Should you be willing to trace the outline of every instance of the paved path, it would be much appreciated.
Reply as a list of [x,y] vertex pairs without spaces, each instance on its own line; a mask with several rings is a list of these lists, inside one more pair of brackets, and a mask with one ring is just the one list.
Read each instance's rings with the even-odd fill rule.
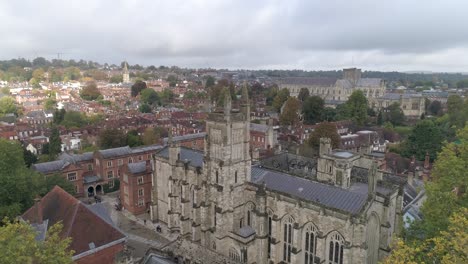
[[[167,237],[162,234],[156,232],[156,228],[157,224],[153,224],[151,221],[147,220],[145,226],[144,221],[144,217],[148,217],[147,214],[137,217],[125,211],[124,212],[115,210],[114,206],[117,202],[116,193],[102,196],[102,204],[108,208],[110,216],[112,220],[120,230],[126,234],[129,240],[144,244],[150,247],[156,248],[160,248],[177,238],[172,235]],[[170,233],[166,232],[167,236]]]

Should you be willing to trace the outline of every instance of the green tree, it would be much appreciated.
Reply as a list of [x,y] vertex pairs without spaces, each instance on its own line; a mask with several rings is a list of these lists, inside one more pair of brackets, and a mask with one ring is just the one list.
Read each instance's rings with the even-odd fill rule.
[[44,196],[56,186],[60,187],[67,192],[73,195],[75,194],[75,186],[62,175],[60,174],[54,174],[52,175],[48,175],[44,177],[44,181],[42,184],[41,192],[39,194],[40,196]]
[[445,145],[434,164],[433,168],[431,172],[432,181],[425,184],[427,198],[422,208],[423,220],[412,225],[408,235],[408,239],[413,240],[417,240],[422,237],[427,238],[435,237],[441,231],[445,231],[450,225],[449,220],[447,216],[452,214],[461,208],[468,208],[468,192],[466,192],[466,180],[468,176],[466,168],[468,168],[468,125],[465,128],[458,131],[456,141]]
[[403,155],[407,157],[415,156],[419,160],[424,160],[426,153],[429,153],[431,160],[434,160],[441,148],[443,138],[441,133],[439,127],[437,127],[433,121],[426,119],[418,122],[409,135],[407,140],[403,143]]
[[383,264],[406,264],[429,263],[439,263],[443,264],[462,263],[468,263],[468,213],[468,209],[466,207],[456,210],[448,219],[446,210],[440,214],[448,220],[448,229],[438,232],[434,237],[423,239],[419,238],[418,240],[405,242],[401,239],[397,239],[393,244],[393,248],[390,255],[384,259]]
[[337,119],[337,114],[338,114],[336,109],[329,107],[325,107],[322,112],[320,119],[324,121],[330,122],[332,121],[336,121]]
[[0,139],[0,218],[8,217],[12,220],[26,209],[32,206],[34,197],[36,196],[41,188],[41,178],[39,174],[31,170],[26,167],[23,155],[23,149],[20,144],[14,141],[8,141],[4,139]]
[[87,121],[85,116],[83,113],[75,111],[66,111],[63,118],[62,122],[60,124],[66,127],[67,128],[80,128],[87,124]]
[[137,80],[131,87],[131,96],[134,97],[135,97],[141,93],[141,91],[147,88],[147,86],[146,82],[140,81],[142,80]]
[[39,81],[39,82],[44,80],[44,75],[45,73],[43,69],[41,68],[37,68],[39,69],[34,70],[32,74],[32,77],[38,81]]
[[80,91],[80,97],[84,99],[84,100],[91,101],[98,99],[99,96],[101,96],[101,94],[98,89],[97,86],[96,82],[95,82],[91,81],[93,82],[88,82],[84,88]]
[[149,145],[156,144],[158,143],[161,136],[159,132],[160,132],[158,128],[157,127],[153,128],[150,127],[146,128],[142,136],[142,140],[144,145]]
[[100,133],[99,140],[99,144],[102,149],[115,148],[125,146],[127,145],[126,137],[122,130],[114,129],[105,129]]
[[175,87],[178,81],[178,79],[176,75],[172,75],[172,74],[167,77],[167,82],[169,82],[169,86],[171,87]]
[[66,81],[75,80],[79,80],[81,77],[81,73],[79,68],[75,67],[69,67],[65,69],[64,74],[63,80]]
[[73,263],[72,258],[74,252],[68,249],[71,243],[71,238],[62,239],[61,233],[63,226],[61,222],[59,222],[48,228],[46,237],[44,241],[37,240],[36,238],[37,234],[31,225],[24,222],[15,221],[13,222],[5,222],[0,228],[0,258],[0,263],[30,263],[53,264],[69,264]]
[[309,124],[314,124],[318,122],[322,121],[322,114],[324,110],[324,101],[321,97],[317,96],[309,96],[311,97],[307,97],[303,103],[302,110],[304,117],[304,121]]
[[210,76],[208,76],[206,80],[205,87],[205,88],[209,88],[215,85],[215,81],[216,81],[214,77]]
[[286,101],[290,96],[289,90],[285,88],[284,88],[278,92],[274,98],[272,104],[273,108],[278,112],[280,112],[281,108]]
[[110,77],[109,82],[112,83],[122,83],[123,81],[123,76],[121,75],[114,75]]
[[31,152],[25,148],[23,148],[23,153],[24,161],[27,167],[29,168],[32,164],[36,163],[38,159],[37,159],[36,155],[35,155]]
[[378,126],[382,126],[384,122],[384,120],[382,111],[381,109],[378,113],[376,123]]
[[447,104],[449,118],[450,126],[452,126],[455,128],[463,128],[468,120],[468,100],[464,102],[464,101],[460,96],[456,95],[452,95],[448,97]]
[[151,107],[147,104],[146,103],[142,103],[139,107],[139,111],[142,113],[151,113],[152,111]]
[[282,111],[279,117],[280,124],[285,126],[294,125],[299,121],[300,103],[297,99],[293,97],[289,97],[285,103]]
[[51,131],[51,135],[49,139],[49,143],[48,152],[50,159],[50,160],[54,160],[61,152],[61,144],[62,144],[58,128],[54,126]]
[[299,93],[298,96],[298,100],[301,100],[299,101],[304,102],[310,95],[310,93],[308,89],[306,88],[301,88]]
[[308,140],[307,144],[311,147],[317,150],[318,150],[320,143],[320,138],[330,138],[331,140],[332,148],[337,148],[340,146],[341,138],[338,133],[336,126],[332,123],[326,122],[322,122],[316,126],[314,130],[311,134]]
[[47,110],[53,110],[55,109],[57,105],[57,101],[55,99],[51,98],[47,98],[44,102],[44,109]]
[[53,124],[59,125],[63,121],[65,116],[66,110],[62,108],[63,109],[56,109],[53,116]]
[[16,114],[17,112],[16,102],[14,98],[9,96],[5,96],[1,98],[0,99],[0,116],[2,116],[9,113],[13,113]]
[[160,101],[163,106],[165,106],[172,102],[172,101],[175,97],[175,95],[170,89],[166,89],[159,93],[159,95]]
[[405,119],[405,117],[399,103],[395,102],[386,108],[383,115],[384,121],[392,123],[395,126],[402,125]]
[[127,133],[127,143],[130,147],[134,147],[143,145],[143,143],[141,139],[136,130],[132,130]]
[[353,91],[346,104],[349,111],[350,115],[353,120],[357,125],[362,126],[366,123],[367,119],[367,111],[368,105],[367,100],[363,92],[359,90],[355,90],[357,91]]
[[145,103],[149,105],[154,105],[158,103],[159,101],[159,97],[157,93],[157,92],[152,89],[148,88],[147,88],[143,90],[142,89],[140,99],[141,103]]
[[428,112],[432,115],[438,116],[442,115],[442,105],[440,101],[434,100],[436,101],[431,102],[428,107]]

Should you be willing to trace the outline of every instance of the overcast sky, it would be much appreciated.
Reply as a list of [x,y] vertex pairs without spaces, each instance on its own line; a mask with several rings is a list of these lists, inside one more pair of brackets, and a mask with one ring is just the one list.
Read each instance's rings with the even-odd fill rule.
[[258,0],[215,0],[211,1],[199,0],[44,0],[0,0],[0,59],[45,57],[49,59],[56,58],[58,52],[63,53],[62,58],[94,60],[100,62],[119,63],[125,59],[131,64],[156,65],[175,65],[183,67],[210,67],[221,68],[326,70],[354,66],[369,70],[401,71],[424,70],[433,71],[468,72],[468,0],[280,0],[276,1]]

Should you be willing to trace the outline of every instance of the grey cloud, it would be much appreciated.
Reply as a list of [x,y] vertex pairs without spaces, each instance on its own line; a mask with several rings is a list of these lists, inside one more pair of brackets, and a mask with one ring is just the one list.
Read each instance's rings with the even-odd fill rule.
[[350,1],[269,0],[251,1],[224,1],[184,0],[168,1],[138,0],[65,1],[53,0],[29,1],[0,2],[0,34],[6,38],[0,42],[0,59],[7,59],[20,56],[30,58],[37,55],[49,57],[58,52],[68,53],[68,58],[87,59],[117,63],[126,58],[132,63],[177,65],[194,67],[275,68],[334,69],[352,65],[371,69],[394,70],[427,70],[468,71],[468,66],[458,59],[465,56],[468,49],[468,17],[463,15],[468,6],[466,1],[401,0],[385,1],[360,0]]

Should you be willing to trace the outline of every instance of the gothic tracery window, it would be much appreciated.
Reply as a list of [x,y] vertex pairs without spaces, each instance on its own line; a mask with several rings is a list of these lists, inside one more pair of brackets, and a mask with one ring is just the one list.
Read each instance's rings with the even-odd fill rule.
[[317,243],[317,230],[314,225],[310,225],[306,227],[304,235],[304,263],[307,264],[314,264],[317,259],[316,253]]
[[340,234],[336,233],[331,236],[331,237],[329,241],[328,256],[328,264],[342,264],[343,262],[344,241],[343,237]]
[[292,229],[294,221],[292,217],[290,217],[284,222],[283,233],[283,261],[289,263],[291,263],[291,255],[293,244],[293,229]]

